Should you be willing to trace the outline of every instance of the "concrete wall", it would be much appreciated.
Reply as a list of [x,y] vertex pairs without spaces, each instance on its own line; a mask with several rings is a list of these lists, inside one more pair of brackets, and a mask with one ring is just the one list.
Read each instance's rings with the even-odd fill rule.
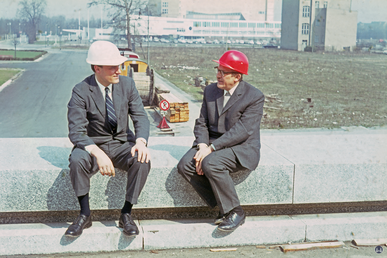
[[325,46],[325,50],[330,51],[339,51],[343,50],[343,47],[350,47],[351,51],[356,45],[357,19],[357,12],[350,12],[349,10],[337,9],[332,9],[328,8],[326,16],[326,25]]
[[299,14],[300,4],[298,0],[283,0],[282,7],[282,19],[281,42],[281,49],[298,50],[298,41],[300,25],[299,24]]

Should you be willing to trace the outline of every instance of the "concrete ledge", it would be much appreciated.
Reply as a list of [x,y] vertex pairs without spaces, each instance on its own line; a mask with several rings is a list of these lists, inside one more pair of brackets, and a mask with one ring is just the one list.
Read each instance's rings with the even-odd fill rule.
[[387,212],[377,212],[373,213],[356,213],[334,214],[290,216],[271,216],[247,217],[246,222],[232,233],[219,232],[209,219],[191,220],[141,220],[137,221],[141,234],[136,237],[126,237],[117,226],[118,221],[110,221],[94,222],[92,227],[84,230],[83,234],[78,238],[70,239],[63,235],[69,223],[23,224],[0,225],[0,255],[49,254],[62,253],[112,251],[125,250],[147,250],[185,248],[220,247],[250,245],[281,244],[290,242],[295,243],[300,242],[333,240],[350,241],[354,239],[370,239],[387,238]]
[[300,221],[293,220],[288,216],[281,216],[275,217],[270,216],[266,217],[247,217],[245,224],[241,226],[233,233],[219,232],[211,220],[173,220],[160,220],[140,221],[144,231],[144,249],[148,250],[155,249],[195,248],[203,247],[234,246],[264,244],[286,243],[289,239],[293,242],[302,242],[305,237],[305,224]]
[[20,224],[0,225],[0,255],[47,254],[59,253],[82,252],[114,251],[119,250],[139,250],[143,249],[142,238],[143,240],[143,234],[141,230],[139,237],[128,237],[122,233],[122,229],[118,228],[118,222],[93,222],[93,226],[89,229],[85,229],[80,237],[76,238],[70,238],[63,235],[70,223],[25,224]]
[[[387,200],[387,182],[383,179],[387,171],[387,131],[365,130],[350,132],[326,131],[312,132],[295,131],[267,132],[262,134],[262,157],[258,168],[251,172],[239,172],[232,175],[242,205],[299,205],[341,203],[362,203],[382,202]],[[0,165],[0,180],[2,184],[0,191],[0,212],[68,211],[80,209],[69,179],[68,160],[72,145],[67,138],[1,138],[0,143]],[[177,208],[200,207],[205,205],[193,189],[176,171],[176,165],[179,160],[190,147],[194,137],[150,137],[149,144],[152,156],[152,169],[138,203],[135,207],[139,209],[156,208]],[[102,177],[99,173],[91,178],[90,205],[95,210],[120,209],[123,203],[126,183],[125,172],[119,170],[115,178]]]
[[[67,138],[38,138],[6,139],[2,138],[0,142],[0,151],[6,154],[0,157],[0,164],[5,164],[0,167],[0,179],[2,186],[0,193],[0,211],[5,212],[44,211],[76,210],[80,209],[70,182],[68,166],[68,159],[72,146]],[[193,137],[154,137],[149,140],[149,146],[152,157],[152,168],[145,186],[139,198],[138,208],[198,207],[206,205],[193,189],[177,172],[175,168],[179,160],[190,147],[193,141]],[[254,171],[236,173],[232,175],[243,205],[257,204],[291,204],[292,200],[294,165],[270,149],[263,147],[265,154],[258,169]],[[119,170],[114,178],[104,177],[99,174],[94,175],[91,179],[90,202],[92,209],[120,209],[124,202],[126,179],[125,172]]]

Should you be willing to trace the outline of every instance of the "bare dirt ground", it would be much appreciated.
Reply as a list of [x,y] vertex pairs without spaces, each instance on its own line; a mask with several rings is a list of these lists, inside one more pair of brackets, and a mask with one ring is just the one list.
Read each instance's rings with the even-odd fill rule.
[[[266,95],[266,101],[261,128],[266,129],[291,128],[338,128],[344,126],[362,126],[369,127],[387,125],[387,89],[386,85],[387,77],[387,55],[374,54],[355,52],[317,52],[313,53],[271,49],[256,49],[251,48],[236,48],[245,53],[250,60],[249,75],[243,79],[258,88]],[[206,47],[152,47],[150,51],[150,63],[157,72],[200,101],[202,97],[202,89],[195,86],[194,77],[201,76],[212,81],[216,81],[216,74],[214,68],[217,64],[211,61],[216,60],[225,52],[225,47]]]

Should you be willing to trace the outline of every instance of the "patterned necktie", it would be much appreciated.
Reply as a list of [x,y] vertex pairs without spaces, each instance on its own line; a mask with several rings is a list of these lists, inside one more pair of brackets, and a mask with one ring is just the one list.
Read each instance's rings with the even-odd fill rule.
[[114,108],[113,103],[110,97],[109,96],[109,88],[107,87],[105,87],[106,97],[106,108],[108,116],[108,121],[111,126],[114,129],[112,130],[116,129],[117,125],[117,117],[116,117]]
[[231,96],[229,92],[230,91],[226,91],[225,96],[224,94],[223,108],[225,107],[227,103]]

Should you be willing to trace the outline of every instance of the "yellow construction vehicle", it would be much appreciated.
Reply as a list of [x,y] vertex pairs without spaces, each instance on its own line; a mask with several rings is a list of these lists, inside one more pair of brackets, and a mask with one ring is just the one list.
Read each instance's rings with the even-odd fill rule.
[[121,71],[122,69],[121,75],[130,77],[134,80],[137,89],[143,102],[144,106],[150,106],[154,105],[155,95],[156,94],[154,84],[154,73],[153,69],[151,69],[147,63],[139,58],[139,55],[133,52],[129,49],[119,48],[121,55],[129,58],[121,66]]

